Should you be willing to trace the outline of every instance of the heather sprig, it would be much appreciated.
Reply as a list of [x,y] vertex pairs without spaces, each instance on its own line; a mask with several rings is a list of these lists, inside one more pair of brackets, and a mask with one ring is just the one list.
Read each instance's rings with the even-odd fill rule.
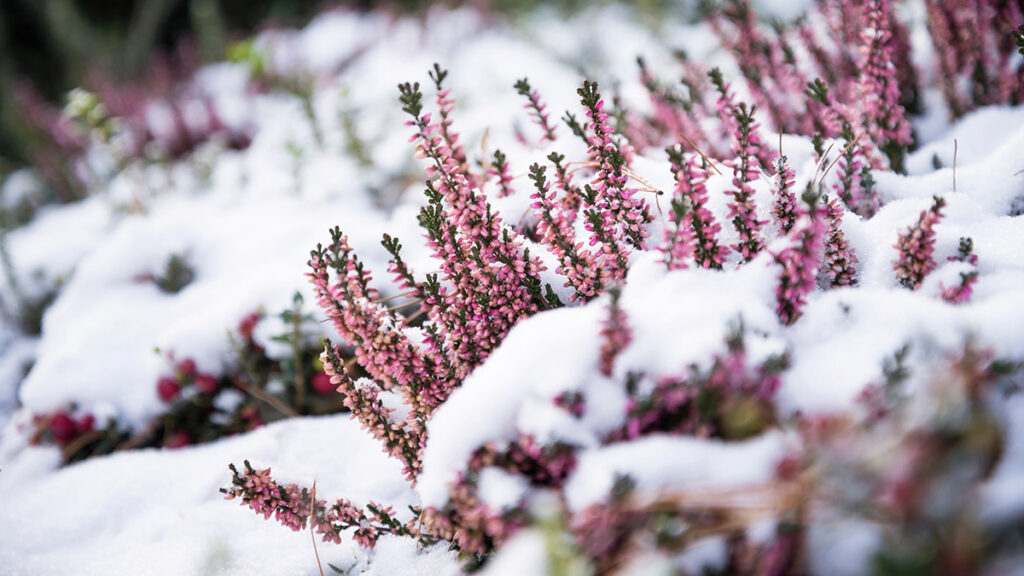
[[323,542],[340,543],[342,532],[351,532],[354,540],[362,546],[372,549],[381,535],[388,534],[417,538],[421,543],[430,544],[437,540],[415,529],[419,510],[411,508],[412,518],[404,523],[399,520],[391,507],[369,501],[362,509],[346,499],[340,499],[329,505],[326,500],[316,499],[315,504],[310,490],[292,483],[287,485],[279,484],[270,477],[271,469],[254,469],[247,459],[241,472],[232,464],[228,465],[232,475],[231,485],[220,489],[226,500],[240,499],[242,504],[268,519],[273,515],[278,522],[294,531],[304,530],[311,522],[313,531],[318,534]]
[[764,241],[759,230],[764,222],[757,219],[752,183],[759,179],[760,173],[755,164],[758,162],[758,154],[762,149],[759,138],[756,133],[756,123],[753,118],[753,109],[748,109],[745,103],[740,103],[734,110],[735,130],[733,148],[736,158],[733,162],[733,188],[726,192],[733,199],[728,205],[729,210],[728,214],[739,236],[739,241],[731,247],[741,255],[743,261],[748,262],[764,248]]
[[954,286],[946,287],[941,286],[941,297],[944,301],[954,304],[958,304],[968,302],[973,292],[973,285],[977,282],[979,274],[977,268],[978,257],[973,252],[973,240],[969,237],[961,237],[957,254],[946,259],[951,262],[962,262],[972,266],[971,270],[960,273],[960,283]]
[[[619,146],[613,138],[613,130],[608,122],[608,114],[603,111],[604,105],[596,82],[585,81],[578,92],[588,120],[587,125],[588,155],[591,161],[598,166],[598,173],[592,186],[594,192],[593,199],[589,202],[600,215],[602,234],[617,243],[620,238],[628,243],[633,249],[642,250],[646,248],[645,240],[648,235],[647,225],[653,218],[645,201],[636,195],[637,189],[627,187],[629,179],[625,172],[627,161]],[[593,234],[591,242],[600,237],[592,225],[587,227]],[[624,248],[616,248],[617,253],[628,254]]]
[[836,287],[857,285],[856,269],[854,267],[858,260],[852,248],[849,244],[841,227],[844,208],[837,198],[825,198],[821,200],[826,206],[827,234],[825,242],[823,262],[818,277],[819,285],[826,290]]
[[519,94],[527,98],[527,102],[523,107],[530,110],[532,119],[544,132],[541,142],[542,143],[546,140],[552,142],[556,141],[555,127],[551,124],[549,115],[546,111],[546,105],[541,102],[538,92],[531,88],[527,78],[522,78],[515,83],[515,88]]
[[599,294],[603,286],[601,270],[594,253],[576,240],[572,221],[567,218],[565,210],[560,210],[550,184],[545,176],[546,168],[535,163],[530,168],[530,178],[533,182],[536,190],[531,197],[534,201],[532,206],[541,219],[537,226],[537,234],[540,240],[556,258],[559,264],[556,271],[566,278],[565,287],[571,287],[575,292],[569,300],[588,300]]
[[565,156],[556,152],[552,152],[546,157],[554,165],[554,184],[563,193],[559,203],[562,218],[571,224],[576,221],[581,203],[580,188],[573,183],[572,176],[564,162]]
[[942,220],[942,209],[946,203],[944,198],[935,195],[933,204],[929,209],[922,211],[916,224],[911,226],[904,232],[900,234],[896,247],[898,251],[898,259],[893,262],[894,269],[901,285],[914,290],[918,289],[926,276],[935,269],[936,263],[933,257],[933,252],[936,239],[934,227]]
[[670,201],[671,215],[670,226],[665,227],[663,244],[660,248],[663,255],[662,260],[668,270],[679,270],[688,268],[688,261],[694,257],[694,249],[696,240],[693,228],[693,207],[689,199],[683,196],[676,196]]
[[[805,83],[799,76],[799,70],[787,62],[780,34],[770,39],[758,25],[755,11],[751,9],[748,0],[725,0],[720,11],[713,12],[709,20],[712,28],[727,49],[734,55],[755,104],[766,110],[775,128],[780,131],[796,129],[800,122],[800,116],[793,108],[793,103],[783,96],[792,85],[801,86]],[[769,164],[763,164],[764,169],[768,169]]]
[[[666,149],[676,184],[672,201],[673,217],[677,214],[677,204],[688,211],[688,224],[692,227],[694,239],[693,254],[696,264],[704,268],[721,269],[724,258],[730,249],[719,244],[716,239],[721,227],[707,207],[707,192],[705,186],[708,171],[703,164],[698,165],[698,156],[694,154],[684,157],[682,145]],[[686,217],[677,227],[681,234],[687,234],[686,229]]]
[[617,356],[627,347],[632,340],[632,335],[627,317],[620,305],[620,298],[621,294],[618,288],[608,289],[610,300],[608,307],[608,315],[602,327],[601,334],[602,342],[599,366],[601,373],[609,377],[611,376]]
[[514,191],[511,185],[513,179],[509,171],[509,166],[505,154],[500,150],[495,150],[491,166],[488,171],[488,175],[497,177],[498,191],[498,197],[507,197],[513,194]]
[[911,127],[906,118],[906,113],[900,102],[900,90],[895,63],[895,46],[890,29],[892,18],[892,7],[889,0],[868,0],[863,12],[864,24],[861,34],[860,80],[859,89],[862,105],[864,126],[875,145],[887,155],[892,169],[898,172],[904,172],[904,159],[907,148],[912,142]]
[[778,224],[783,234],[789,234],[795,224],[799,214],[796,196],[793,191],[794,179],[794,172],[786,156],[782,155],[776,158],[774,162],[773,192],[774,198],[772,209],[772,214]]
[[790,325],[799,317],[807,297],[815,288],[827,230],[825,209],[820,208],[821,200],[812,188],[802,197],[808,207],[800,226],[793,234],[794,244],[773,255],[776,262],[781,266],[776,293],[776,312],[783,324]]
[[650,122],[668,139],[675,140],[681,135],[686,135],[693,141],[703,144],[708,144],[708,139],[699,121],[698,111],[693,101],[693,87],[689,98],[670,87],[664,86],[654,77],[642,58],[638,57],[637,61],[640,72],[640,80],[647,92],[654,108],[653,117]]
[[353,418],[359,421],[362,428],[384,444],[384,452],[404,463],[403,473],[408,481],[414,481],[421,470],[421,451],[425,441],[425,421],[429,416],[429,409],[417,396],[415,386],[406,387],[406,402],[413,402],[411,411],[402,418],[396,419],[391,416],[395,409],[385,407],[380,397],[383,387],[368,378],[352,380],[346,373],[337,348],[328,342],[321,358],[325,372],[344,397],[344,403]]

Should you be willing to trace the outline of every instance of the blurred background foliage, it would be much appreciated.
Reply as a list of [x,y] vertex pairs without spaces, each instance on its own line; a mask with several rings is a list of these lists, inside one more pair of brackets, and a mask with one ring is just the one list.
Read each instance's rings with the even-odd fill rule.
[[[300,25],[325,4],[324,0],[273,0],[258,2],[247,0],[3,0],[0,4],[0,174],[31,161],[46,138],[31,121],[32,115],[25,109],[36,99],[60,106],[67,92],[75,86],[87,86],[100,80],[118,83],[138,81],[157,58],[164,60],[174,70],[223,57],[226,45],[231,39],[248,35],[266,25]],[[369,1],[349,3],[364,9]]]
[[[516,17],[543,6],[569,11],[616,1],[558,0],[340,0],[0,0],[0,178],[20,166],[47,164],[46,171],[52,175],[62,171],[60,146],[54,147],[43,109],[61,107],[69,90],[79,86],[95,90],[98,84],[152,83],[154,74],[183,75],[202,63],[223,59],[230,44],[265,28],[275,26],[301,26],[318,12],[334,6],[360,10],[378,9],[415,14],[437,4],[455,5],[472,4],[486,11]],[[642,13],[663,14],[673,0],[636,0],[632,2]],[[53,178],[47,178],[50,187],[54,186]]]

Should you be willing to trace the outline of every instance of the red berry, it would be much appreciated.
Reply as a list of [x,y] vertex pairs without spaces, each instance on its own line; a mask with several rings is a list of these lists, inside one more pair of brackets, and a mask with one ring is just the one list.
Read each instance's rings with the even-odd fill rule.
[[157,386],[157,391],[161,400],[168,403],[178,398],[180,391],[178,384],[173,378],[167,377],[163,377],[159,379]]
[[216,377],[208,374],[200,374],[194,379],[194,384],[200,393],[209,394],[214,394],[218,388],[218,381]]
[[95,426],[95,417],[91,414],[85,414],[78,419],[75,423],[76,432],[80,434],[92,431]]
[[244,317],[239,323],[238,330],[242,337],[247,340],[251,340],[253,331],[261,318],[260,314],[257,312],[253,312]]
[[188,433],[184,431],[177,431],[168,438],[164,445],[165,448],[174,449],[181,448],[192,444],[192,440]]
[[178,370],[180,374],[187,376],[192,376],[196,374],[197,369],[196,364],[193,359],[187,358],[178,363]]
[[314,374],[311,380],[311,386],[314,391],[320,394],[325,395],[329,394],[335,391],[336,387],[335,385],[331,383],[329,376],[323,372],[319,372]]
[[50,434],[57,443],[63,445],[71,441],[76,435],[75,424],[71,417],[66,412],[57,412],[52,417],[50,421],[49,428]]

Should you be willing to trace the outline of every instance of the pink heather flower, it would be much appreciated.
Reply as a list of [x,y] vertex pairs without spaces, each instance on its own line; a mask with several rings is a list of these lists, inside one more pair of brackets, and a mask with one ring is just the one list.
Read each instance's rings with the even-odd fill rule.
[[784,234],[789,234],[793,228],[799,214],[796,197],[793,192],[794,172],[790,165],[786,156],[780,156],[775,159],[773,185],[774,199],[772,213]]
[[565,212],[556,207],[554,194],[545,176],[546,168],[535,163],[530,168],[530,178],[534,182],[536,190],[531,196],[534,201],[532,205],[540,219],[536,230],[540,240],[556,258],[559,264],[555,271],[566,278],[565,287],[572,287],[575,292],[569,299],[589,300],[599,294],[603,287],[601,269],[594,253],[575,240],[575,232],[571,222],[567,220]]
[[[403,331],[404,319],[382,305],[374,302],[377,296],[376,290],[369,287],[370,276],[347,243],[347,238],[336,228],[332,233],[332,244],[326,249],[320,246],[311,253],[309,277],[313,284],[320,304],[340,335],[355,348],[355,357],[373,378],[390,389],[393,383],[405,389],[412,383],[418,392],[410,398],[418,408],[429,410],[446,398],[449,390],[435,379],[439,369],[437,358],[425,356],[408,338]],[[332,284],[332,271],[336,278]]]
[[841,226],[844,209],[841,203],[835,198],[826,201],[827,234],[825,244],[823,261],[818,277],[818,283],[822,288],[827,290],[835,287],[856,285],[857,280],[854,265],[859,261],[846,239]]
[[[751,365],[747,360],[741,327],[729,337],[727,353],[716,355],[710,368],[702,370],[695,366],[682,375],[661,377],[648,392],[640,393],[638,386],[630,393],[625,424],[606,438],[607,443],[630,439],[653,433],[665,433],[736,438],[758,433],[774,416],[774,398],[781,383],[779,374],[787,365],[784,357],[772,358],[759,365]],[[729,420],[733,410],[738,410],[744,415],[740,418]],[[709,404],[705,401],[714,397],[714,402]]]
[[571,225],[576,221],[582,201],[580,190],[573,182],[571,175],[564,164],[565,156],[556,152],[552,152],[546,157],[554,166],[554,182],[556,189],[563,193],[558,203],[557,214],[559,219]]
[[[710,25],[725,47],[734,54],[755,104],[765,110],[776,129],[780,131],[794,131],[807,119],[797,108],[795,102],[787,95],[801,92],[806,82],[793,62],[789,62],[784,52],[785,43],[781,33],[770,39],[758,25],[758,18],[746,0],[730,0],[723,4],[721,11],[714,12],[709,19]],[[766,171],[770,168],[771,157],[765,156],[761,167]]]
[[977,270],[960,274],[961,279],[959,284],[948,288],[940,286],[942,289],[941,298],[945,301],[954,304],[958,304],[968,302],[973,292],[973,285],[977,282],[978,276]]
[[815,287],[826,234],[826,212],[818,206],[818,198],[808,198],[809,208],[802,221],[802,226],[792,235],[796,245],[786,248],[774,255],[775,261],[782,267],[776,291],[777,313],[784,325],[792,324],[799,316],[809,294]]
[[864,24],[861,32],[860,81],[859,89],[862,106],[863,123],[867,132],[877,147],[886,153],[894,171],[902,172],[906,147],[912,143],[911,128],[904,109],[900,104],[900,92],[894,60],[895,45],[889,27],[892,16],[891,0],[867,0],[863,13]]
[[[598,166],[598,173],[592,188],[594,197],[589,202],[600,215],[600,224],[593,222],[593,218],[589,219],[587,229],[592,232],[591,244],[625,241],[634,249],[641,250],[646,248],[645,240],[648,235],[647,225],[653,218],[645,201],[638,195],[636,188],[627,188],[628,178],[624,172],[627,160],[622,149],[612,138],[613,131],[608,122],[608,115],[603,111],[604,103],[598,91],[598,83],[586,81],[578,91],[588,119],[586,130],[590,133],[587,138],[589,144],[588,153],[590,160]],[[603,264],[614,272],[613,277],[617,279],[624,277],[623,261],[629,256],[626,248],[605,246],[603,251],[607,256]]]
[[665,228],[663,245],[658,249],[663,253],[662,261],[668,270],[679,270],[688,268],[688,261],[692,259],[694,255],[695,237],[692,224],[693,216],[692,206],[686,197],[676,197],[671,200],[672,218],[671,226]]
[[943,215],[941,211],[945,204],[945,200],[937,195],[931,208],[921,212],[918,222],[899,235],[898,243],[894,246],[898,249],[899,257],[893,263],[900,284],[913,290],[918,289],[925,278],[936,266],[933,256],[933,252],[936,239],[934,227],[941,219]]
[[704,268],[721,269],[725,257],[729,251],[727,247],[719,245],[716,237],[722,228],[713,215],[706,207],[707,195],[705,185],[707,170],[705,166],[698,164],[698,156],[693,154],[684,158],[681,146],[666,148],[676,183],[673,198],[690,205],[690,222],[694,235],[694,257],[697,265]]
[[[420,535],[414,528],[415,518],[404,524],[397,520],[391,507],[369,501],[364,510],[354,506],[348,499],[340,499],[328,508],[326,500],[318,499],[314,502],[310,491],[295,484],[280,485],[271,478],[270,469],[256,470],[245,460],[244,471],[240,472],[233,464],[228,466],[232,473],[232,484],[220,490],[227,500],[241,498],[241,504],[269,519],[272,514],[278,522],[294,531],[305,530],[308,522],[324,542],[341,543],[341,532],[350,531],[354,540],[363,547],[372,548],[381,535],[416,536]],[[433,541],[429,535],[419,536],[425,544]]]
[[[430,202],[421,212],[420,222],[427,232],[428,246],[441,265],[442,277],[423,285],[424,306],[437,328],[437,338],[431,337],[431,342],[446,349],[449,365],[456,379],[461,380],[493,350],[518,320],[532,314],[547,303],[538,289],[541,285],[538,275],[544,268],[537,258],[529,256],[517,234],[506,228],[479,191],[477,180],[469,174],[465,163],[456,158],[449,142],[456,136],[449,130],[446,138],[440,125],[432,124],[429,114],[422,114],[422,95],[417,85],[403,84],[400,88],[403,108],[412,118],[407,124],[417,129],[413,139],[419,156],[429,159],[427,193]],[[439,86],[447,73],[436,66],[431,76]],[[445,106],[451,106],[445,95]]]
[[477,479],[484,468],[493,467],[523,478],[534,488],[560,488],[576,466],[575,449],[562,444],[547,446],[539,444],[532,436],[521,434],[501,450],[491,442],[480,447],[471,456],[466,465],[466,470],[450,488],[448,502],[443,509],[427,508],[422,513],[422,527],[432,535],[456,543],[461,551],[482,555],[488,553],[527,523],[525,511],[518,507],[504,512],[492,510],[481,500],[477,492]]
[[609,293],[611,298],[608,309],[608,316],[601,330],[602,344],[599,367],[602,374],[609,377],[612,375],[615,361],[619,353],[627,347],[632,340],[632,336],[626,315],[619,305],[619,289],[611,289]]
[[870,172],[871,166],[868,157],[869,149],[862,145],[863,139],[857,140],[848,122],[843,124],[843,137],[847,143],[837,165],[837,169],[839,177],[833,186],[833,190],[853,212],[865,218],[870,218],[877,212],[880,206],[880,200],[877,192],[874,188],[874,182]]
[[513,194],[513,190],[511,186],[512,180],[505,154],[499,150],[495,150],[493,161],[488,171],[489,175],[497,177],[498,181],[498,197],[507,197]]
[[365,378],[353,382],[344,372],[343,364],[336,348],[329,344],[321,356],[325,372],[344,395],[344,405],[351,413],[351,417],[359,421],[363,429],[383,443],[387,454],[403,462],[405,466],[403,471],[409,481],[414,481],[421,469],[421,453],[425,440],[424,422],[430,413],[420,404],[420,397],[414,393],[416,388],[404,390],[406,399],[412,406],[411,414],[397,421],[392,416],[393,409],[386,408],[379,397],[380,385]]
[[928,28],[937,57],[941,87],[952,116],[957,119],[975,107],[989,104],[1019,102],[1024,74],[1019,64],[1015,64],[1014,45],[1006,32],[1022,22],[1022,8],[1019,2],[993,2],[989,0],[969,3],[929,0],[925,2]]
[[518,93],[527,98],[527,103],[523,106],[530,111],[533,122],[542,129],[544,134],[540,142],[543,144],[545,140],[552,142],[556,140],[555,130],[550,121],[549,114],[545,111],[546,105],[541,102],[539,95],[536,90],[531,89],[527,79],[523,78],[516,82],[515,87]]
[[733,162],[733,189],[725,192],[734,199],[728,205],[728,213],[739,236],[739,242],[731,247],[740,254],[744,262],[751,261],[764,247],[764,241],[760,234],[760,228],[764,222],[756,218],[756,206],[753,199],[754,193],[751,183],[760,178],[756,165],[758,152],[761,148],[752,114],[754,110],[748,110],[743,102],[735,110],[736,121],[733,148],[736,158]]
[[940,283],[941,297],[944,301],[954,304],[958,304],[968,302],[973,292],[973,285],[977,282],[978,276],[977,265],[978,257],[973,252],[973,242],[970,237],[960,238],[958,254],[947,258],[950,262],[963,262],[973,266],[972,270],[960,273],[960,282],[957,286],[943,287]]
[[647,91],[653,107],[653,117],[650,121],[664,136],[671,140],[677,140],[680,135],[686,135],[691,141],[703,144],[708,144],[708,139],[695,113],[696,104],[691,95],[689,99],[667,87],[661,85],[653,76],[642,58],[637,58],[641,82]]
[[738,103],[729,83],[725,81],[719,69],[714,67],[708,74],[719,94],[716,104],[716,112],[721,122],[724,138],[731,143],[730,148],[733,154],[738,157],[751,156],[747,162],[755,174],[758,169],[769,171],[774,168],[774,160],[777,154],[771,147],[761,142],[759,134],[760,125],[752,117],[757,106],[747,107],[746,103]]
[[558,395],[554,400],[554,404],[567,412],[577,418],[582,418],[586,410],[586,398],[580,391],[567,391]]

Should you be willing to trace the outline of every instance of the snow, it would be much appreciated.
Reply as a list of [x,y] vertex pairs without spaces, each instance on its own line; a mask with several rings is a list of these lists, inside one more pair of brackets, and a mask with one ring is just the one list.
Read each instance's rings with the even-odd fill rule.
[[[383,231],[403,239],[403,255],[418,276],[436,269],[415,220],[422,202],[422,167],[413,157],[394,88],[399,81],[421,81],[434,60],[449,67],[457,128],[471,159],[489,158],[496,148],[508,154],[516,195],[492,203],[509,221],[518,221],[529,205],[526,168],[555,149],[576,160],[586,152],[561,124],[557,146],[526,148],[515,143],[516,127],[534,140],[540,136],[511,86],[525,75],[547,103],[552,119],[578,107],[574,92],[584,75],[597,77],[605,88],[620,80],[622,99],[641,109],[650,106],[636,82],[635,56],[642,54],[652,68],[672,64],[671,49],[684,47],[694,59],[735,72],[735,63],[718,49],[706,24],[665,23],[657,32],[641,27],[632,13],[617,7],[564,18],[542,10],[529,24],[491,26],[470,9],[428,14],[428,30],[415,20],[335,11],[319,16],[302,31],[267,31],[257,42],[279,76],[313,86],[313,120],[294,96],[281,91],[247,94],[244,64],[218,64],[199,71],[193,89],[210,97],[227,124],[252,131],[252,146],[238,153],[210,144],[182,162],[128,166],[79,203],[41,208],[31,223],[4,234],[21,286],[35,296],[60,289],[38,336],[22,336],[0,319],[0,574],[34,574],[314,574],[316,570],[309,534],[290,532],[220,497],[230,462],[273,467],[277,481],[316,484],[323,497],[385,502],[405,515],[408,506],[442,506],[471,453],[489,441],[502,448],[521,434],[577,447],[578,462],[566,488],[567,505],[574,512],[606,500],[617,476],[629,475],[643,499],[669,492],[758,485],[767,482],[796,439],[778,430],[741,442],[656,435],[603,447],[602,438],[622,424],[627,399],[621,383],[627,374],[640,374],[648,382],[709,365],[733,327],[742,323],[750,363],[785,353],[790,361],[778,398],[780,417],[849,411],[866,384],[883,380],[882,362],[909,345],[910,393],[918,392],[940,361],[970,341],[1003,357],[1019,359],[1024,344],[1024,227],[1012,211],[1024,201],[1024,107],[982,108],[950,126],[935,93],[923,94],[930,111],[915,127],[926,142],[908,158],[908,175],[875,174],[885,206],[869,221],[847,214],[842,228],[858,257],[859,288],[813,292],[800,320],[788,328],[777,322],[774,285],[779,270],[767,251],[737,270],[735,253],[722,272],[694,269],[666,272],[654,252],[636,255],[619,301],[634,335],[608,378],[597,369],[609,298],[543,313],[522,322],[431,418],[422,474],[413,489],[402,480],[401,465],[346,416],[290,419],[242,436],[180,450],[123,452],[60,468],[57,449],[26,445],[30,416],[71,407],[138,428],[163,411],[154,383],[171,370],[165,354],[194,358],[201,371],[222,372],[232,360],[228,333],[251,311],[280,312],[298,290],[312,309],[313,297],[304,278],[309,251],[338,224],[387,295],[387,255],[378,242]],[[419,550],[411,539],[384,536],[371,553],[344,537],[341,545],[319,544],[320,559],[354,574],[456,574],[461,568],[444,545]],[[881,538],[877,525],[828,517],[810,528],[810,572],[858,575]],[[1024,400],[1007,399],[1001,415],[1008,427],[1005,460],[982,490],[982,514],[992,519],[1024,511]],[[897,237],[929,207],[935,194],[948,200],[934,253],[939,267],[914,293],[899,286],[892,272]],[[546,574],[547,535],[533,528],[518,532],[487,565],[485,574]],[[507,510],[531,499],[524,479],[489,466],[479,473],[480,498],[492,510]],[[937,298],[943,288],[956,283],[967,265],[949,261],[963,235],[973,238],[980,276],[971,303],[953,307]],[[722,540],[704,539],[680,557],[645,556],[637,572],[719,565],[725,549]],[[146,275],[159,275],[171,255],[182,256],[194,270],[194,280],[176,294],[163,293]],[[723,226],[721,242],[735,242],[724,195],[733,178],[727,171],[708,179],[709,207]],[[662,150],[640,151],[633,169],[661,190],[674,186]],[[816,171],[808,138],[785,135],[782,146],[802,182]],[[37,185],[27,173],[14,173],[0,189],[3,206],[34,199]],[[341,115],[350,114],[372,164],[366,167],[347,154]],[[757,8],[784,19],[797,18],[812,3],[760,0]],[[586,411],[577,419],[552,403],[564,392],[586,392]],[[255,335],[271,355],[286,353],[269,338],[282,327],[270,319]],[[754,183],[759,218],[768,220],[771,197],[767,180]],[[167,110],[151,107],[151,123],[167,125]],[[0,267],[0,298],[9,295],[8,280]],[[383,394],[389,407],[401,408],[398,395]],[[242,397],[224,394],[217,401],[228,406]]]
[[[787,447],[783,434],[769,433],[752,440],[737,442],[654,435],[633,441],[608,446],[585,453],[567,484],[567,504],[573,511],[580,511],[593,504],[601,502],[609,495],[616,477],[626,475],[636,483],[636,490],[641,494],[655,494],[693,488],[698,495],[701,489],[747,487],[768,482],[773,476],[775,466],[782,457]],[[672,459],[666,459],[666,454],[673,454]]]
[[[193,448],[126,452],[77,464],[58,471],[55,450],[47,448],[30,448],[0,475],[0,523],[9,528],[0,532],[0,565],[4,574],[58,575],[74,565],[77,575],[142,574],[276,574],[315,573],[316,563],[308,532],[293,533],[270,522],[254,522],[254,515],[235,501],[225,502],[217,489],[225,484],[226,463],[249,459],[256,468],[271,463],[279,481],[317,482],[318,493],[329,497],[342,494],[360,504],[372,499],[401,505],[413,502],[397,462],[383,455],[374,441],[345,416],[297,419],[271,425],[245,436]],[[367,564],[367,554],[350,540],[338,546],[318,544],[321,561],[346,569]],[[377,553],[394,563],[379,563],[376,574],[410,573],[389,570],[415,554],[404,542],[381,541]],[[455,573],[452,556],[437,550],[422,560],[442,574]],[[359,467],[348,466],[350,459],[365,463]]]

